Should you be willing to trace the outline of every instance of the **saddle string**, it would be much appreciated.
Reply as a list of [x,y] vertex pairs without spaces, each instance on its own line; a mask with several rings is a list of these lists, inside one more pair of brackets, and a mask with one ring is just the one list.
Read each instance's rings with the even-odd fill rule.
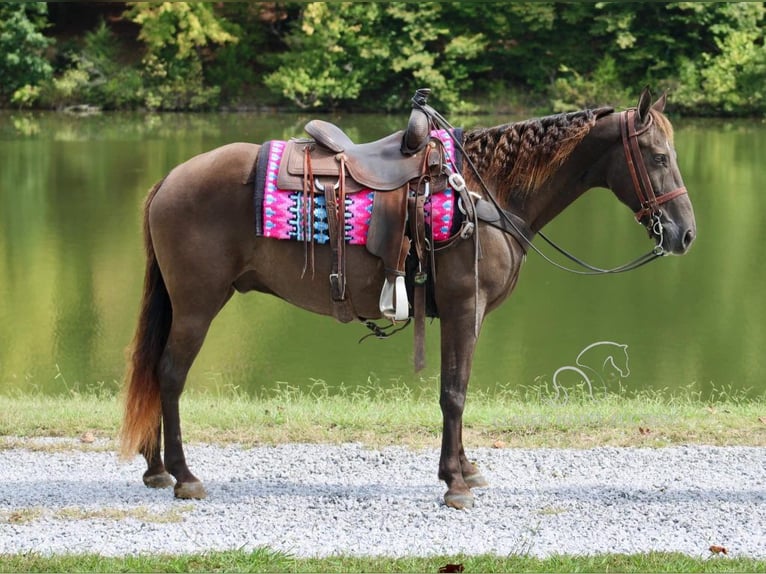
[[308,206],[309,215],[308,220],[309,232],[307,236],[310,244],[310,252],[309,254],[311,270],[313,279],[315,275],[315,244],[314,240],[315,218],[314,210],[316,195],[316,186],[313,184],[314,180],[313,168],[309,158],[309,186],[310,190]]
[[314,186],[310,183],[312,179],[309,177],[310,161],[309,146],[307,145],[304,149],[303,166],[303,196],[302,215],[304,215],[303,224],[304,261],[304,265],[301,274],[301,280],[305,277],[308,265],[308,255],[309,247],[307,239],[306,214],[305,212],[307,201],[309,194],[309,186]]
[[361,343],[371,337],[378,339],[386,339],[408,327],[412,319],[408,317],[406,321],[395,329],[396,323],[391,323],[381,326],[371,320],[361,320],[364,326],[372,332],[364,336],[359,339],[358,343]]
[[304,149],[304,161],[303,204],[302,209],[304,232],[304,266],[301,274],[301,278],[305,277],[306,270],[310,267],[313,280],[315,273],[315,253],[313,237],[314,223],[314,212],[315,188],[310,153],[311,146],[306,145]]
[[[550,264],[564,271],[580,275],[598,275],[622,273],[636,269],[664,255],[665,252],[660,242],[649,252],[629,262],[610,269],[604,269],[590,264],[577,257],[548,238],[542,231],[537,231],[541,238],[553,248],[571,261],[587,270],[572,269],[553,260],[540,250],[518,227],[499,204],[480,174],[474,163],[466,153],[464,147],[454,134],[454,127],[438,112],[429,105],[420,103],[413,99],[413,104],[430,117],[435,124],[445,129],[476,177],[482,189],[503,219],[522,237],[529,247]],[[658,226],[659,215],[654,215],[653,224],[661,228],[661,222]]]
[[346,271],[345,244],[346,220],[346,188],[345,184],[346,176],[346,166],[345,162],[346,158],[345,154],[340,154],[339,193],[339,201],[337,201],[337,211],[338,215],[337,236],[336,242],[338,246],[337,259],[338,271],[341,277],[339,278],[340,284],[340,299],[345,299],[346,281]]

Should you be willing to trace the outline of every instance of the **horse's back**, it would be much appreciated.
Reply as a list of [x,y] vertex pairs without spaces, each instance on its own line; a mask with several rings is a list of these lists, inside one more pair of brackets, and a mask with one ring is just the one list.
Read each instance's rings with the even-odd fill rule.
[[199,193],[204,192],[206,187],[219,188],[223,186],[249,186],[253,183],[255,172],[255,165],[261,145],[241,142],[235,142],[199,154],[189,159],[172,169],[168,175],[163,186],[180,184],[191,192],[195,190]]
[[166,177],[150,205],[150,225],[155,228],[163,221],[168,226],[172,220],[182,218],[189,224],[198,220],[200,224],[225,221],[230,226],[242,218],[236,214],[252,213],[252,189],[255,163],[261,146],[245,143],[231,143],[195,156],[173,168]]

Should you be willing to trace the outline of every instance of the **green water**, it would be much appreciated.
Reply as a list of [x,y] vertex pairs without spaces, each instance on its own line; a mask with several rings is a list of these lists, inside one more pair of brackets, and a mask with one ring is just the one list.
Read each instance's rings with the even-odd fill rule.
[[[140,211],[145,192],[172,167],[195,154],[232,141],[260,141],[299,135],[308,116],[245,114],[175,115],[101,115],[29,114],[0,112],[0,392],[39,389],[52,393],[98,388],[117,389],[124,371],[125,351],[133,332],[143,277]],[[626,344],[631,375],[604,380],[629,390],[694,388],[706,395],[711,389],[759,394],[766,391],[763,353],[766,337],[763,289],[766,277],[761,250],[766,241],[763,222],[766,211],[766,124],[761,121],[676,121],[676,143],[680,165],[696,211],[699,239],[685,257],[668,257],[624,276],[578,277],[557,271],[534,254],[529,255],[515,294],[486,320],[475,358],[471,388],[523,388],[551,382],[555,370],[574,363],[579,352],[598,340]],[[412,373],[411,329],[387,341],[356,342],[367,332],[359,325],[339,325],[329,318],[314,316],[264,294],[236,295],[214,323],[188,381],[191,388],[260,390],[284,383],[301,388],[316,384],[354,389],[400,382],[437,389],[439,324],[428,325],[426,369],[419,377]],[[546,228],[548,235],[597,265],[617,265],[650,249],[650,241],[628,212],[606,190],[593,190]],[[348,116],[328,118],[343,125],[353,138],[363,141],[381,137],[403,126],[407,116]],[[494,125],[514,118],[462,118],[463,125]],[[562,385],[580,382],[571,370],[561,374]],[[590,363],[598,373],[603,371],[604,353],[595,363]]]

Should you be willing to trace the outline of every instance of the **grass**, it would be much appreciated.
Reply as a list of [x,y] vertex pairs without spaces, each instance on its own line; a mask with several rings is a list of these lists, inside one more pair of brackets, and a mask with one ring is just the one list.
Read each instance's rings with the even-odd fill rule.
[[673,553],[652,553],[640,555],[571,556],[556,556],[544,559],[522,556],[499,557],[491,556],[444,556],[424,558],[376,558],[335,557],[316,559],[299,559],[263,548],[251,552],[233,551],[181,556],[129,556],[122,558],[107,558],[96,555],[73,555],[53,557],[34,555],[0,556],[0,572],[260,572],[283,573],[358,572],[437,572],[448,565],[462,566],[463,570],[455,569],[451,571],[478,572],[548,572],[552,573],[585,572],[618,572],[622,573],[639,572],[766,572],[766,561],[715,556],[695,558]]
[[[538,387],[521,393],[505,391],[469,393],[464,420],[464,442],[471,447],[586,448],[596,446],[641,446],[658,447],[676,444],[743,445],[766,446],[766,399],[720,394],[712,401],[704,401],[691,390],[671,396],[649,392],[630,396],[611,394],[596,397],[582,396],[562,401],[549,397]],[[359,442],[372,447],[403,445],[415,448],[438,448],[441,432],[441,418],[436,391],[414,391],[403,384],[387,389],[373,388],[332,393],[320,384],[307,391],[285,386],[256,398],[236,391],[196,393],[187,391],[181,403],[184,437],[189,442],[259,444],[275,444],[293,442],[322,443]],[[71,392],[66,395],[12,394],[0,397],[4,407],[0,411],[0,448],[28,447],[44,449],[89,448],[112,449],[120,425],[121,409],[120,399],[112,394]],[[39,437],[63,437],[75,439],[69,442],[29,441]]]

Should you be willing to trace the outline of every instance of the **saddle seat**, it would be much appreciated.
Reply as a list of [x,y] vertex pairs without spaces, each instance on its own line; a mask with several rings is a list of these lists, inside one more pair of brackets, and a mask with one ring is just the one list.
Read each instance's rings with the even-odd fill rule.
[[[337,168],[341,153],[344,157],[347,171],[351,178],[362,186],[378,191],[390,191],[400,188],[410,181],[419,177],[423,170],[423,158],[421,154],[406,155],[402,153],[402,141],[405,133],[400,130],[376,141],[358,144],[353,142],[350,137],[337,126],[327,121],[315,119],[307,123],[304,129],[318,144],[333,153],[334,173],[338,172]],[[314,174],[322,175],[322,166],[313,158]]]

